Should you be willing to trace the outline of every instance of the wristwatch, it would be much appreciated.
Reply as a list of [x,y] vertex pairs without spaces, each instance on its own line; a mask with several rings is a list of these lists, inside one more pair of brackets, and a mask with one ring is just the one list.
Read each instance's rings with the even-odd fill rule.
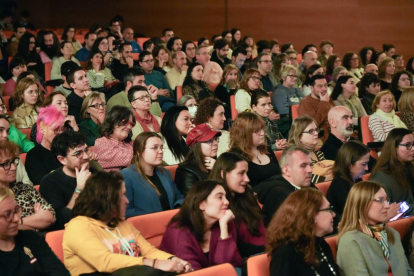
[[78,194],[78,195],[83,191],[81,189],[77,188],[76,187],[74,193]]

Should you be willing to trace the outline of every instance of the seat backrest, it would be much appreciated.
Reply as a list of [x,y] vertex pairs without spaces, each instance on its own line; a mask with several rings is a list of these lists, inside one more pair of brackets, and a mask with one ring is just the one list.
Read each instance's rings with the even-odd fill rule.
[[210,83],[209,85],[209,89],[210,88],[212,92],[214,92],[218,85],[217,83]]
[[176,86],[177,101],[177,103],[179,99],[183,96],[182,93],[182,86]]
[[298,116],[299,118],[299,112],[298,114],[299,106],[300,105],[292,105],[291,108],[292,121],[294,121]]
[[370,179],[371,173],[366,173],[368,174],[364,174],[362,177],[363,182],[364,181],[368,181]]
[[31,128],[19,128],[20,131],[24,134],[30,139]]
[[179,210],[177,209],[143,215],[132,217],[126,220],[131,223],[136,229],[140,231],[144,238],[154,246],[158,248],[160,245],[168,223],[169,223],[173,216],[177,214]]
[[231,95],[230,98],[231,112],[232,120],[234,121],[236,118],[238,114],[238,111],[236,110],[235,95]]
[[283,154],[283,150],[277,150],[279,151],[274,151],[274,153],[278,161],[279,162],[280,162],[282,154]]
[[271,91],[268,92],[270,98],[271,97],[273,96],[273,92]]
[[39,192],[40,188],[40,185],[35,185],[33,186],[36,191]]
[[139,53],[132,53],[132,56],[133,60],[138,60],[139,58]]
[[21,161],[22,159],[22,161],[24,165],[26,160],[27,154],[27,153],[21,153],[20,156]]
[[62,262],[63,263],[64,262],[63,251],[62,245],[63,241],[64,230],[60,230],[56,231],[48,232],[45,237],[45,239],[49,246],[56,255]]
[[10,108],[9,101],[11,97],[12,96],[5,96],[1,97],[3,98],[3,103],[6,107],[7,111],[11,111]]
[[45,76],[45,81],[50,81],[51,79],[51,72],[53,64],[52,62],[49,62],[44,64]]
[[178,165],[172,165],[168,166],[165,166],[166,169],[169,170],[171,174],[173,179],[175,180],[176,171],[178,167]]
[[55,86],[46,86],[46,94],[43,96],[46,97],[52,93],[55,88]]
[[145,42],[151,38],[141,37],[136,39],[138,44],[140,45],[143,50],[143,46],[144,42]]
[[408,217],[406,218],[402,218],[388,223],[388,226],[394,229],[399,232],[400,236],[401,236],[401,240],[404,238],[408,231],[410,227],[412,222],[414,221],[414,217]]
[[[368,125],[369,119],[370,116],[368,114],[367,116],[363,116],[360,118],[360,122],[361,126],[360,125],[362,137],[362,142],[366,145],[368,145],[369,142],[374,142],[374,139],[371,130],[370,130]],[[370,153],[373,158],[378,159],[378,154],[375,150],[371,150]]]
[[329,245],[331,249],[334,259],[336,262],[337,248],[336,242],[337,240],[337,235],[333,236],[325,238],[325,240]]
[[237,276],[237,274],[234,268],[231,264],[227,263],[223,264],[217,265],[203,269],[188,273],[184,274],[187,276],[216,276],[220,275],[231,276]]
[[327,192],[331,184],[331,181],[326,181],[328,182],[323,182],[315,184],[315,185],[319,190],[323,192],[324,196],[328,195],[327,194]]
[[262,254],[260,255],[248,258],[247,263],[247,267],[248,275],[251,276],[269,276],[270,274],[269,268],[270,264],[270,259],[267,254]]

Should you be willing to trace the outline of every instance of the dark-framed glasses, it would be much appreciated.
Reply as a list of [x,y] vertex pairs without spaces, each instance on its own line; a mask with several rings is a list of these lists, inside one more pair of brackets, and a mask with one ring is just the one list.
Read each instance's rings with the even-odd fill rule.
[[375,198],[372,200],[381,204],[384,204],[386,201],[389,205],[390,204],[390,200],[387,196],[387,198],[381,198],[383,197],[376,199]]
[[2,166],[4,170],[10,170],[12,164],[13,164],[17,167],[19,163],[19,157],[14,157],[13,159],[9,160],[8,160],[5,162],[0,164],[1,168]]
[[0,216],[2,219],[3,217],[6,222],[11,222],[13,220],[14,216],[14,215],[18,215],[19,219],[22,212],[22,208],[20,206],[16,205],[13,211],[9,211],[2,214]]
[[407,150],[411,150],[413,146],[413,143],[412,143],[408,142],[410,143],[401,144],[401,143],[397,145],[402,146],[403,146],[407,148]]
[[87,154],[88,158],[89,157],[91,153],[91,149],[88,147],[83,150],[81,150],[77,151],[70,155],[75,157],[79,159],[80,159],[85,155],[83,154]]
[[142,101],[150,100],[150,96],[149,95],[145,95],[140,97],[139,97],[132,100],[132,102],[137,100]]
[[332,204],[330,207],[322,209],[319,209],[318,212],[327,211],[329,211],[332,215],[334,212],[334,210]]
[[312,135],[316,133],[316,134],[320,134],[318,133],[322,130],[320,128],[316,128],[314,129],[309,129],[308,131],[304,131],[301,133],[307,133]]
[[92,105],[91,105],[88,107],[92,107],[96,109],[99,109],[100,107],[104,109],[105,107],[106,109],[106,104],[104,103],[99,103],[101,104],[97,103]]

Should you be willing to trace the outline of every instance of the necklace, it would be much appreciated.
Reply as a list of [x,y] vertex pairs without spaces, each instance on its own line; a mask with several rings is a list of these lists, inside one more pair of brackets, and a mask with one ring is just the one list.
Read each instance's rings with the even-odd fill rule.
[[260,164],[262,164],[261,160],[259,158],[259,153],[257,153],[256,156],[259,163]]
[[[326,262],[333,275],[336,276],[336,273],[334,269],[329,262],[328,259],[325,254],[324,254],[321,246],[319,246],[319,248],[321,252],[322,257],[321,262],[321,264],[324,260]],[[314,271],[316,276],[320,276],[320,274],[318,273],[314,267],[315,266],[311,266],[312,270]]]

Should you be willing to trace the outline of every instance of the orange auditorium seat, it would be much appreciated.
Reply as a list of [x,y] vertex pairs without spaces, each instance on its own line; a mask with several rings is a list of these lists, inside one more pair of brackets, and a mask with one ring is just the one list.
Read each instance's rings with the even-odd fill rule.
[[170,171],[171,174],[173,179],[175,179],[176,171],[178,167],[178,165],[173,165],[169,166],[165,166],[166,169]]
[[51,80],[51,72],[53,64],[52,62],[49,62],[44,64],[45,74],[45,81],[47,81]]
[[182,86],[177,86],[176,88],[176,92],[177,96],[176,94],[177,100],[177,101],[183,96],[182,93]]
[[43,96],[45,97],[52,93],[55,88],[55,86],[46,86],[46,94]]
[[61,230],[57,231],[47,232],[45,239],[49,246],[56,255],[62,262],[63,264],[64,260],[63,251],[62,245],[63,241],[64,230]]
[[139,58],[139,53],[132,53],[132,56],[133,60],[138,60]]
[[335,236],[337,235],[325,238],[325,240],[329,245],[331,249],[333,256],[334,260],[336,261],[337,250],[337,246],[336,242],[337,240],[337,236]]
[[368,181],[371,175],[371,173],[367,173],[369,174],[365,174],[362,176],[362,180],[364,181]]
[[132,217],[126,220],[131,223],[134,227],[140,231],[144,238],[154,246],[158,248],[160,245],[167,226],[173,216],[177,214],[179,210],[176,209],[171,210],[143,215]]
[[86,69],[86,63],[88,62],[84,61],[81,61],[79,62],[82,68],[85,69]]
[[220,275],[231,276],[237,276],[237,274],[235,270],[231,264],[227,263],[223,264],[217,265],[214,266],[188,273],[184,274],[187,276],[216,276]]
[[269,276],[270,274],[269,270],[270,262],[271,258],[266,254],[262,254],[260,255],[248,258],[247,263],[247,270],[248,276]]
[[299,117],[298,111],[299,109],[299,105],[292,105],[291,108],[292,121],[293,121],[298,117]]
[[[22,161],[24,165],[26,160],[27,154],[27,153],[21,153],[20,156],[21,161],[22,159]],[[27,138],[30,139],[30,137]]]
[[271,97],[273,96],[273,92],[271,91],[268,92],[270,98]]
[[84,42],[84,35],[81,34],[77,35],[75,33],[75,39],[78,40],[82,45]]
[[234,121],[236,118],[238,114],[238,111],[236,110],[235,103],[236,105],[235,100],[235,95],[231,95],[230,98],[231,112],[232,120]]
[[136,39],[136,40],[139,45],[140,45],[143,50],[144,50],[143,46],[144,42],[145,42],[151,38],[141,37],[139,38]]
[[3,104],[7,107],[5,108],[9,111],[11,111],[10,108],[9,101],[11,97],[12,96],[4,96],[2,97],[3,99]]
[[214,83],[210,83],[209,85],[209,89],[210,88],[212,92],[214,92],[218,85],[219,84]]
[[283,150],[277,150],[279,151],[274,151],[274,153],[278,161],[279,163],[281,158],[281,157],[283,153]]
[[328,182],[323,182],[315,184],[315,185],[319,190],[323,192],[324,196],[328,195],[327,194],[327,192],[331,184],[331,181],[326,181]]
[[401,236],[401,240],[404,238],[408,231],[410,227],[414,220],[414,217],[409,217],[405,218],[402,218],[388,223],[387,225],[392,228],[399,232],[400,236]]
[[34,189],[38,192],[39,192],[40,186],[41,185],[34,185]]
[[19,128],[20,131],[24,134],[30,139],[31,128]]
[[13,58],[14,57],[8,57],[8,65],[10,65],[10,63]]
[[[363,116],[360,118],[362,137],[362,142],[366,145],[368,145],[369,142],[374,142],[374,139],[371,130],[370,131],[368,124],[370,115],[367,116]],[[373,158],[378,159],[378,155],[377,151],[373,150],[371,150],[370,153]]]

